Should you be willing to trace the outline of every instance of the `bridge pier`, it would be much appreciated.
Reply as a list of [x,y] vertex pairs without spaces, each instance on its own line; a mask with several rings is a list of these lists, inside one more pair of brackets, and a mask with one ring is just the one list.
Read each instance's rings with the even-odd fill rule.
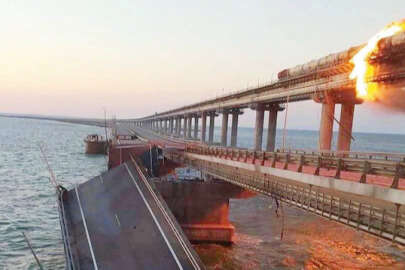
[[195,140],[196,139],[198,138],[198,128],[199,116],[196,114],[194,117],[194,132],[193,136]]
[[181,123],[182,119],[181,116],[178,116],[177,119],[177,128],[176,133],[177,137],[180,137],[181,129]]
[[174,127],[173,128],[174,119],[172,116],[169,121],[170,131],[169,130],[170,135],[173,135],[173,131]]
[[209,144],[213,144],[214,134],[215,117],[215,112],[210,112],[209,115],[209,136],[208,140]]
[[355,105],[354,103],[345,103],[341,105],[340,125],[339,127],[338,138],[337,147],[337,151],[350,151],[351,141],[352,137],[352,133],[353,121]]
[[187,126],[188,122],[187,115],[184,116],[183,126],[184,124],[183,131],[183,136],[186,140],[187,136]]
[[269,113],[269,117],[267,135],[267,142],[266,151],[274,152],[275,150],[275,144],[277,125],[277,121],[278,111],[283,110],[278,104],[272,104],[274,105],[270,105]]
[[186,138],[189,139],[191,138],[192,122],[192,117],[190,114],[187,119],[187,134]]
[[322,108],[321,119],[319,135],[319,149],[322,150],[327,150],[327,151],[331,150],[333,134],[334,115],[335,113],[335,102],[331,100],[326,100],[326,101],[322,103]]
[[201,135],[201,142],[204,143],[206,139],[206,126],[207,114],[206,112],[202,112],[201,116],[202,120]]
[[221,136],[221,145],[226,147],[227,145],[227,140],[228,124],[229,112],[226,110],[222,110],[222,119]]
[[241,113],[240,109],[235,109],[232,111],[232,115],[231,132],[231,147],[235,147],[237,146],[237,142],[238,124],[238,117]]
[[254,131],[254,149],[258,151],[260,151],[262,148],[263,127],[264,120],[264,116],[265,108],[264,104],[256,104],[250,108],[256,110],[255,130]]

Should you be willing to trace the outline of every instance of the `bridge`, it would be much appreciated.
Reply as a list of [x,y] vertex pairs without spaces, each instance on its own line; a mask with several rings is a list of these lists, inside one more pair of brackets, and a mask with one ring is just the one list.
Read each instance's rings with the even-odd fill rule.
[[[166,159],[177,163],[191,166],[214,178],[223,180],[241,187],[270,196],[313,213],[365,231],[401,244],[405,244],[405,181],[405,154],[385,153],[367,153],[350,151],[355,106],[364,102],[356,96],[355,82],[348,77],[353,67],[349,60],[363,46],[356,46],[344,51],[321,58],[280,72],[276,81],[266,85],[240,91],[212,99],[140,118],[119,121],[120,126],[161,148]],[[289,102],[297,102],[310,99],[323,105],[319,133],[319,150],[286,149],[275,149],[277,113],[287,107]],[[372,54],[369,60],[376,68],[376,74],[368,78],[368,82],[373,82],[393,88],[402,88],[405,84],[405,34],[399,34],[380,41],[378,52]],[[253,149],[242,149],[237,147],[238,131],[238,116],[246,109],[254,110],[256,114]],[[215,117],[222,116],[221,137],[219,144],[214,142],[214,129]],[[262,149],[265,111],[269,111],[266,149]],[[332,149],[333,126],[335,121],[339,123],[337,150]],[[336,104],[341,104],[340,120],[337,120],[334,114]],[[231,141],[227,141],[228,136],[229,116],[232,117],[230,132]]]

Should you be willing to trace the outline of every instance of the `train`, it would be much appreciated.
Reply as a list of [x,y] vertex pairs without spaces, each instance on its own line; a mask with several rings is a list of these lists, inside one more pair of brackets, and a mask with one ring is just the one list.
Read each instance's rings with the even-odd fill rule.
[[[321,72],[321,76],[329,73],[323,72],[331,69],[337,70],[337,73],[350,71],[352,67],[350,61],[353,57],[364,45],[352,47],[347,50],[337,53],[333,53],[321,58],[313,60],[307,63],[283,70],[278,73],[278,79],[283,80],[312,75]],[[376,58],[381,56],[394,54],[405,51],[405,33],[401,33],[391,37],[383,39],[379,42],[377,53],[370,57]]]

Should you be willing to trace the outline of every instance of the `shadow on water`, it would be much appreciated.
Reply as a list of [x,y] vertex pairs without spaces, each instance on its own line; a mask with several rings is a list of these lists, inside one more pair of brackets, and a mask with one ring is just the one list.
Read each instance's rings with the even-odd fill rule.
[[330,220],[316,216],[291,206],[284,204],[285,218],[285,230],[283,240],[279,239],[282,231],[281,219],[276,216],[270,198],[260,195],[253,198],[242,200],[231,199],[230,221],[235,225],[236,231],[233,245],[228,247],[214,244],[203,244],[195,245],[196,251],[209,269],[340,269],[405,269],[405,247],[394,245],[388,241],[380,239],[366,233]]

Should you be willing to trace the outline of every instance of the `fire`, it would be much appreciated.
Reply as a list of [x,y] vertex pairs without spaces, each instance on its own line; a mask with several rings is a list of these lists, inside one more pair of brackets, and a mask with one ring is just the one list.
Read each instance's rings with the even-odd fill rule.
[[400,32],[405,31],[405,21],[391,23],[371,38],[367,44],[351,59],[351,63],[353,63],[354,67],[350,75],[350,79],[356,79],[356,87],[357,97],[367,100],[375,100],[378,87],[377,83],[368,83],[366,79],[374,75],[374,67],[368,63],[368,59],[371,54],[377,52],[378,48],[378,44],[381,39],[389,37],[394,35]]

